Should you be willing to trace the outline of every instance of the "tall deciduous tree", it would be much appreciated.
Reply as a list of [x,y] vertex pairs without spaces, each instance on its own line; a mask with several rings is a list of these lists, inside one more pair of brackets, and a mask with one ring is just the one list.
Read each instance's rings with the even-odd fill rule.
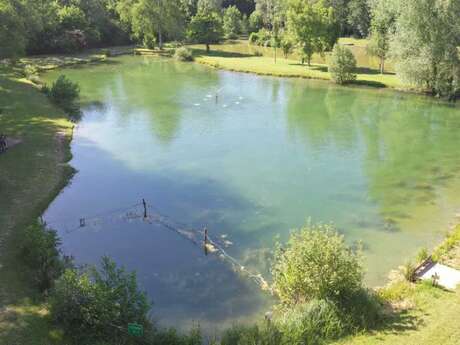
[[25,24],[23,18],[22,19],[16,5],[20,5],[19,3],[15,4],[10,1],[0,0],[0,58],[4,58],[15,57],[24,54],[27,40],[27,34]]
[[192,19],[189,26],[188,33],[189,38],[199,43],[202,43],[206,45],[206,50],[209,54],[210,48],[210,44],[214,43],[218,43],[221,39],[223,35],[222,22],[221,18],[217,12],[210,7],[201,7],[198,12]]
[[388,55],[390,44],[390,38],[395,28],[395,23],[397,16],[397,4],[395,0],[370,0],[371,10],[371,32],[370,41],[367,49],[369,54],[379,58],[380,71],[383,75],[385,68],[385,62]]
[[370,11],[367,0],[351,0],[348,4],[348,16],[347,21],[354,36],[367,37],[369,33],[370,23]]
[[399,15],[396,24],[396,30],[391,42],[391,54],[395,61],[397,73],[403,81],[428,89],[435,94],[453,99],[460,95],[460,0],[407,0],[400,4]]
[[311,58],[314,53],[318,53],[322,54],[326,51],[332,49],[338,38],[338,32],[336,29],[336,23],[333,9],[324,7],[322,1],[312,4],[302,0],[290,0],[287,14],[288,20],[288,27],[299,45],[309,65],[311,64]]
[[242,18],[241,13],[236,6],[231,6],[226,8],[224,12],[223,21],[223,30],[227,38],[236,38],[241,31],[241,22]]
[[180,35],[184,28],[183,13],[179,2],[166,0],[121,0],[117,7],[120,16],[123,20],[131,25],[132,32],[137,39],[142,40],[145,45],[149,47],[154,47],[156,42],[162,50],[165,34],[173,37]]

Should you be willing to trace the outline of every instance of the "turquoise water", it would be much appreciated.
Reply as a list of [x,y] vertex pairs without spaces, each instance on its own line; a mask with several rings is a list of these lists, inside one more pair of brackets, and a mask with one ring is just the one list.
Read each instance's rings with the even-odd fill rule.
[[103,65],[53,71],[43,77],[50,82],[62,73],[81,84],[83,117],[74,134],[71,165],[78,171],[72,181],[49,207],[44,217],[61,234],[64,252],[73,255],[78,263],[97,263],[101,255],[109,255],[119,263],[138,272],[139,281],[154,303],[152,314],[162,324],[187,328],[197,322],[210,333],[235,322],[256,319],[269,309],[272,302],[256,285],[233,271],[229,265],[213,255],[205,256],[199,247],[159,225],[120,219],[124,211],[99,217],[84,228],[73,231],[81,218],[138,203],[142,198],[175,221],[200,229],[207,226],[211,236],[229,244],[227,251],[244,265],[268,275],[268,262],[275,238],[285,241],[291,229],[302,226],[310,218],[316,222],[334,222],[350,244],[360,241],[364,245],[368,285],[383,284],[389,271],[415,255],[421,246],[432,247],[442,239],[460,206],[460,109],[427,98],[381,90],[336,87],[329,83],[292,79],[280,79],[213,70],[201,66],[154,58],[122,57]]

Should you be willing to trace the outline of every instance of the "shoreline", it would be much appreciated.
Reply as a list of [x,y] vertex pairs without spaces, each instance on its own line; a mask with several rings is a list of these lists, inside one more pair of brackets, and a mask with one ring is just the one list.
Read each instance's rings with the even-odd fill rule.
[[[60,130],[56,128],[53,140],[55,140],[54,160],[55,166],[51,167],[58,172],[59,176],[53,180],[54,186],[50,189],[48,194],[41,200],[33,200],[33,210],[30,215],[18,220],[11,228],[14,231],[27,226],[37,218],[41,216],[51,203],[65,188],[70,182],[77,171],[69,164],[72,158],[71,145],[73,138],[73,132],[75,128],[75,124],[71,124],[71,126],[64,130]],[[58,65],[50,69],[56,69],[85,64],[102,63],[108,59],[107,58],[96,61],[90,59],[85,62],[80,62],[83,60],[75,60],[76,62],[72,64],[64,64]],[[441,247],[446,243],[452,242],[451,235],[460,231],[460,225],[457,225],[446,235],[443,241],[436,246],[436,248]],[[268,74],[259,74],[251,71],[243,72],[245,71],[229,70],[233,72],[248,73],[252,74],[288,78],[294,78],[315,79],[317,78],[312,78],[293,76],[279,76]],[[33,92],[39,93],[37,86],[32,80],[26,80],[20,77],[22,83],[34,88]],[[18,235],[9,233],[6,235],[11,238],[7,242],[12,242],[17,244],[15,240]],[[2,305],[0,305],[0,327],[2,322]],[[228,70],[221,66],[217,67],[209,66],[218,69]],[[197,61],[195,62],[206,65],[208,64]],[[68,118],[63,122],[71,122]],[[62,111],[57,110],[58,113],[62,115]],[[363,87],[363,85],[356,85],[356,87]],[[4,262],[0,261],[0,268]],[[458,245],[459,240],[453,246]],[[12,151],[14,156],[15,147]],[[2,287],[0,283],[0,294]],[[51,107],[56,111],[55,106]],[[448,248],[452,248],[451,243]],[[2,339],[1,332],[0,333],[0,339]],[[1,232],[0,236],[5,235]],[[43,69],[44,72],[49,69]],[[326,79],[316,79],[320,80]]]

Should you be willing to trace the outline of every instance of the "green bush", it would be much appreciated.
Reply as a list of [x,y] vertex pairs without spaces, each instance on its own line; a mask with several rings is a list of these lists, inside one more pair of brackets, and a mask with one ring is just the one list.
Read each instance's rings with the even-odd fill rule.
[[408,282],[414,282],[416,277],[415,278],[415,274],[416,266],[411,261],[407,261],[404,265],[403,267],[403,271],[404,277]]
[[282,247],[278,244],[272,269],[274,289],[283,304],[288,305],[293,305],[307,302],[314,299],[325,299],[336,301],[355,292],[362,287],[363,271],[360,253],[347,246],[342,235],[338,234],[333,226],[320,224],[316,225],[309,223],[303,228],[292,233],[286,246]]
[[249,37],[249,40],[250,44],[262,46],[271,46],[272,42],[272,36],[270,31],[264,28],[263,28],[256,32],[252,32]]
[[180,47],[175,50],[174,58],[179,61],[193,61],[194,59],[192,53],[188,48],[184,47]]
[[45,86],[43,90],[48,96],[52,102],[60,107],[65,111],[71,114],[78,112],[78,106],[76,102],[79,98],[80,93],[80,89],[78,84],[73,82],[63,75],[62,75],[52,84],[51,89]]
[[305,344],[314,345],[321,344],[326,341],[334,340],[344,334],[345,328],[341,319],[340,311],[333,303],[323,300],[313,300],[308,303],[298,305],[285,311],[279,320],[277,320],[277,324],[283,335],[284,344]]
[[356,68],[356,60],[353,54],[349,49],[338,44],[336,44],[333,49],[332,53],[329,60],[329,70],[332,79],[335,83],[340,84],[345,84],[356,80],[356,76],[355,72]]
[[270,322],[266,322],[261,326],[257,325],[251,326],[240,326],[236,325],[224,332],[221,339],[220,345],[268,345],[276,345],[283,344],[283,336],[276,326]]
[[94,268],[82,273],[80,273],[73,269],[68,269],[57,281],[50,299],[50,312],[53,319],[64,331],[66,335],[84,344],[100,341],[120,341],[127,337],[126,333],[128,323],[138,323],[144,326],[145,331],[149,331],[150,325],[147,315],[150,305],[145,294],[138,289],[135,273],[126,273],[123,268],[119,269],[109,258],[103,257],[100,272]]
[[146,338],[146,343],[150,345],[203,345],[203,338],[201,332],[199,328],[193,328],[189,333],[185,335],[178,333],[176,329],[171,328],[163,330],[161,329],[156,329],[149,333]]
[[59,249],[60,241],[56,232],[53,230],[46,229],[46,227],[38,222],[28,227],[27,227],[21,239],[20,255],[21,259],[30,270],[34,282],[41,292],[46,291],[52,287],[55,281],[62,273],[69,262],[68,258],[62,257]]
[[107,58],[112,56],[112,51],[109,49],[102,49],[101,52],[102,56],[103,55]]
[[255,45],[259,40],[259,36],[257,32],[252,32],[249,36],[249,43]]
[[264,28],[262,28],[258,33],[258,39],[257,44],[261,46],[271,46],[272,36],[271,32],[268,30]]

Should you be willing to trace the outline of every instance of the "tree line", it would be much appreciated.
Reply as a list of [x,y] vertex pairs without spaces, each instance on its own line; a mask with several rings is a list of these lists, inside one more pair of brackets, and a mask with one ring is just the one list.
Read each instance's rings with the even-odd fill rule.
[[224,38],[236,38],[240,35],[249,35],[250,42],[282,49],[286,56],[294,49],[299,50],[305,62],[310,63],[313,54],[324,54],[332,50],[340,36],[351,36],[369,38],[368,53],[380,59],[380,73],[385,73],[385,62],[391,58],[398,75],[402,80],[434,94],[454,99],[459,96],[460,82],[460,60],[459,56],[460,36],[460,0],[258,0],[0,0],[0,57],[7,57],[41,53],[74,52],[85,48],[137,43],[149,48],[162,47],[165,41],[205,43],[208,52],[210,44],[217,43]]

